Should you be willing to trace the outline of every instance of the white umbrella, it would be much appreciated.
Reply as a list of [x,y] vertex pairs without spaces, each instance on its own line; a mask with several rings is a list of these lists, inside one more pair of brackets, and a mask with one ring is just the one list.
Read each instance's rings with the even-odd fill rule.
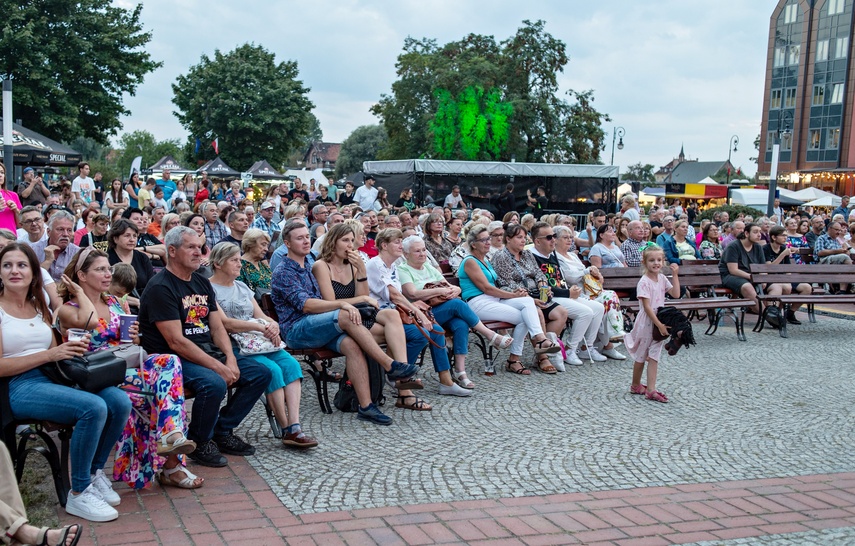
[[805,202],[805,206],[824,207],[835,207],[840,205],[842,201],[842,198],[832,195],[828,195],[806,203]]
[[827,192],[815,187],[808,187],[792,193],[792,197],[806,202],[816,200],[825,197],[836,197],[833,193]]

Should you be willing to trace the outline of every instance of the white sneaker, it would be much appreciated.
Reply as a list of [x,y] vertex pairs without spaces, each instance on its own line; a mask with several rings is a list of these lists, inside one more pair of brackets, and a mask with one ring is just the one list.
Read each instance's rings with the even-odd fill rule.
[[82,518],[94,522],[105,522],[114,520],[118,518],[118,512],[104,501],[93,483],[77,496],[69,492],[65,509],[68,514]]
[[120,504],[122,498],[112,489],[112,483],[100,468],[93,477],[92,475],[92,483],[105,502],[111,506],[116,506]]
[[601,354],[593,347],[589,347],[586,349],[578,349],[577,354],[583,358],[587,356],[590,361],[594,362],[603,362],[607,361],[607,358]]
[[604,349],[600,351],[599,350],[600,354],[610,359],[619,360],[626,360],[626,356],[620,353],[613,347],[610,349]]
[[572,351],[567,351],[566,356],[564,359],[564,363],[574,366],[583,366],[583,361],[577,356],[576,352]]

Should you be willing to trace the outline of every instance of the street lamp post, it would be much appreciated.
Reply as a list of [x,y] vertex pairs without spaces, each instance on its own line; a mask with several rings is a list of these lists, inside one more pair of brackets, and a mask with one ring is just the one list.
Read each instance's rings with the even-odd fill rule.
[[737,148],[739,140],[737,135],[733,135],[730,140],[729,145],[728,160],[727,183],[729,184],[731,172],[731,163],[730,165],[731,157],[731,151],[734,152],[738,151]]
[[[790,129],[786,119],[788,115],[792,121],[792,118],[789,112],[778,111],[778,124],[773,143],[770,175],[769,190],[767,204],[767,216],[771,217],[774,213],[774,202],[777,191],[777,174],[779,159],[781,139],[782,135],[786,139],[790,138]],[[784,122],[784,126],[782,130],[782,118]]]
[[611,158],[610,165],[614,166],[614,159],[615,141],[619,138],[617,145],[617,149],[622,150],[624,146],[622,138],[625,134],[625,129],[622,127],[617,127],[613,129],[613,138],[612,145]]

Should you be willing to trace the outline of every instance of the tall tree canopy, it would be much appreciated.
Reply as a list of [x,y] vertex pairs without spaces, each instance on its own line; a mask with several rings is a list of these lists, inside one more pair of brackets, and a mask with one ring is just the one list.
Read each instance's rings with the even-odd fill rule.
[[301,146],[312,129],[312,103],[307,97],[308,90],[298,78],[298,67],[296,61],[275,62],[274,55],[260,46],[245,44],[225,54],[216,49],[213,60],[204,54],[199,64],[191,67],[187,74],[179,76],[173,87],[173,102],[179,110],[175,114],[181,123],[191,133],[191,139],[200,138],[205,144],[201,153],[211,153],[210,140],[219,138],[220,157],[235,169],[245,169],[262,156],[275,165],[285,162],[291,149]]
[[171,156],[188,168],[193,168],[188,164],[184,164],[184,157],[178,139],[170,139],[158,141],[152,133],[142,130],[123,134],[119,142],[116,161],[123,171],[123,176],[126,176],[134,157],[142,156],[142,167],[147,168],[166,155]]
[[387,159],[421,157],[509,160],[513,156],[519,161],[540,162],[598,163],[606,140],[601,124],[610,118],[593,108],[593,91],[568,91],[569,99],[559,95],[557,76],[569,61],[564,43],[544,31],[544,21],[526,21],[515,35],[497,44],[495,37],[471,34],[459,41],[439,46],[435,40],[407,38],[396,65],[398,78],[392,85],[392,94],[383,96],[371,111],[383,121],[389,137],[389,144],[381,155]]
[[119,117],[130,113],[123,105],[123,94],[133,95],[146,74],[161,66],[144,50],[151,38],[151,32],[144,32],[140,19],[142,3],[130,10],[115,6],[111,0],[78,0],[74,2],[18,0],[4,0],[0,5],[0,74],[13,76],[13,91],[14,117],[21,120],[25,126],[60,141],[69,141],[79,136],[86,136],[104,144],[121,126]]
[[367,125],[358,127],[343,142],[336,164],[335,175],[340,177],[360,171],[364,162],[376,160],[379,155],[380,151],[384,149],[388,142],[388,138],[385,129],[380,125]]

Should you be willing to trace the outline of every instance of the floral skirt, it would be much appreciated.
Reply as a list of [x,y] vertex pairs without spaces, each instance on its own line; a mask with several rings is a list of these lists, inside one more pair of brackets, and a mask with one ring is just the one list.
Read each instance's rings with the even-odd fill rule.
[[180,360],[176,355],[156,354],[149,355],[140,369],[127,369],[124,387],[134,390],[145,391],[152,394],[128,393],[133,407],[116,449],[113,480],[125,482],[134,489],[149,488],[166,459],[157,455],[157,445],[160,438],[178,429],[186,434],[186,418],[182,369]]
[[621,310],[619,298],[613,290],[602,290],[598,296],[592,299],[604,305],[605,309],[605,314],[603,323],[610,338],[621,337],[625,334],[624,327],[624,319]]

